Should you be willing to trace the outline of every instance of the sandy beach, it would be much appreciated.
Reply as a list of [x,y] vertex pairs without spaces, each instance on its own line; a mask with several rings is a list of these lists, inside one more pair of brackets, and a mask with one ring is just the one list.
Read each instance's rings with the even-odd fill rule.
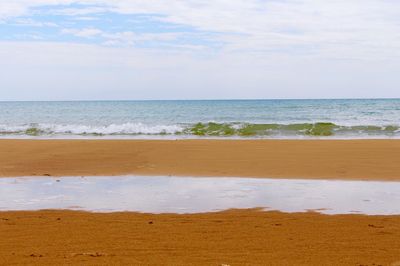
[[11,140],[0,140],[0,176],[72,176],[129,175],[216,176],[325,179],[384,180],[400,180],[400,140],[164,140]]
[[[314,213],[294,213],[264,212],[257,210],[233,210],[216,213],[190,214],[160,214],[112,213],[107,214],[69,211],[0,212],[0,265],[52,265],[56,264],[113,265],[139,264],[160,265],[319,265],[399,265],[400,259],[400,216],[326,215]],[[0,177],[24,176],[141,175],[214,176],[373,180],[400,180],[400,141],[394,140],[199,140],[156,141],[149,140],[0,140]]]

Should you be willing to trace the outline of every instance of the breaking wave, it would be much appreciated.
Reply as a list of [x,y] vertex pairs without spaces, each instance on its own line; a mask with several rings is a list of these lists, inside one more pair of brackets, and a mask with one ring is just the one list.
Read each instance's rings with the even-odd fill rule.
[[27,135],[31,136],[48,135],[120,135],[151,135],[174,134],[177,132],[182,130],[182,128],[176,125],[159,125],[151,126],[140,123],[126,123],[124,124],[113,124],[102,126],[76,125],[38,124],[33,124],[16,126],[0,125],[0,134],[5,135]]
[[168,135],[178,136],[221,137],[294,137],[299,136],[322,137],[341,136],[345,137],[364,136],[393,137],[400,136],[400,127],[396,125],[377,126],[375,125],[357,125],[349,126],[339,125],[328,122],[306,123],[282,124],[230,123],[220,123],[208,122],[206,123],[200,123],[169,125],[149,125],[141,123],[135,123],[113,124],[101,126],[82,125],[42,124],[10,125],[0,125],[0,135],[5,136],[105,136],[109,136]]

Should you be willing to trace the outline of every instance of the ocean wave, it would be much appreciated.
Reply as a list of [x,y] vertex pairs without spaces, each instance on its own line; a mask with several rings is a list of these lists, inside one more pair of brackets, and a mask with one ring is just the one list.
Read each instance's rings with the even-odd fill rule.
[[184,133],[202,136],[251,136],[291,136],[295,135],[302,136],[323,136],[325,137],[337,135],[385,135],[389,136],[400,132],[399,126],[390,125],[386,126],[373,126],[367,125],[347,126],[343,126],[328,122],[306,123],[282,124],[262,124],[242,123],[238,124],[220,123],[198,123],[184,130]]
[[290,137],[295,136],[327,137],[334,136],[400,136],[400,126],[396,125],[387,125],[383,126],[371,125],[339,125],[329,122],[278,124],[273,123],[269,124],[243,123],[239,122],[235,123],[220,123],[210,122],[204,123],[200,122],[192,124],[162,125],[149,125],[142,123],[134,123],[114,124],[99,126],[64,124],[36,124],[14,125],[0,125],[0,135],[7,136],[13,135],[34,136],[69,135],[115,136],[122,135],[126,136],[133,135],[170,135],[179,136],[179,135],[204,137],[227,137],[231,136],[244,137],[263,137],[286,136]]
[[139,134],[149,135],[174,134],[183,130],[179,125],[147,125],[140,123],[125,123],[123,124],[113,124],[101,126],[79,125],[46,124],[35,124],[11,126],[7,125],[0,125],[0,134],[7,135],[12,134],[36,136],[43,135],[82,135],[141,135]]

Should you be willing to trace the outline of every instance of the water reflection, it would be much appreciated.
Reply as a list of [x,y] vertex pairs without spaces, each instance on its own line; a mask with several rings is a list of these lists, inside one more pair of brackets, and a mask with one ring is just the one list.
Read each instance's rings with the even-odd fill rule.
[[192,213],[216,211],[234,208],[251,208],[260,207],[287,212],[298,212],[310,210],[316,210],[328,214],[350,213],[377,214],[400,214],[400,182],[325,181],[321,180],[293,180],[271,179],[229,178],[155,177],[125,176],[127,177],[75,177],[53,178],[49,177],[19,178],[10,178],[0,179],[0,211],[13,210],[66,209],[75,209],[102,212],[127,211],[158,213]]

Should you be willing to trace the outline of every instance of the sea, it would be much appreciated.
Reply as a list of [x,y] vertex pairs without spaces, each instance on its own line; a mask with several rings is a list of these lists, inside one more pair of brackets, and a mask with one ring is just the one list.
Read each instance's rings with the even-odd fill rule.
[[98,139],[173,139],[204,138],[277,139],[363,139],[400,138],[400,99],[314,99],[310,100],[181,100],[159,101],[74,101],[52,102],[0,102],[0,138],[61,139],[89,138]]

